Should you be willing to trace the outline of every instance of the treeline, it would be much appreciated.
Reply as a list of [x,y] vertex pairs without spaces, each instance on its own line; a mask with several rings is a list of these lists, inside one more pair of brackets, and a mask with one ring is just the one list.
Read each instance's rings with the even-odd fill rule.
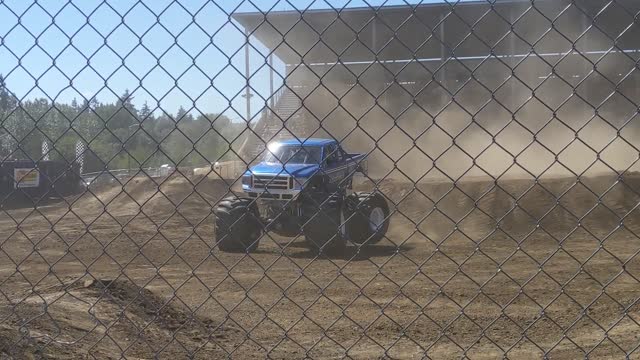
[[[176,166],[189,166],[202,165],[225,159],[234,153],[225,154],[229,149],[229,143],[239,136],[246,127],[245,123],[234,123],[222,114],[201,114],[195,117],[182,108],[174,115],[163,113],[159,116],[145,103],[140,109],[136,108],[128,91],[121,95],[115,103],[102,103],[95,99],[79,102],[75,100],[70,104],[53,103],[44,98],[19,101],[6,86],[4,79],[0,75],[0,161],[8,159],[44,159],[42,143],[47,142],[49,160],[76,161],[76,144],[80,141],[85,144],[84,173],[112,169],[155,167],[167,163]],[[235,149],[241,140],[237,140],[233,143]]]

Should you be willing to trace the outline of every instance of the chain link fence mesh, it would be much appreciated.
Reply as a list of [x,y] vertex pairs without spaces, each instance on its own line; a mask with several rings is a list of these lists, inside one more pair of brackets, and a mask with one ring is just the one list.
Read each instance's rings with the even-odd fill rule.
[[323,1],[22,1],[0,0],[0,358],[337,358],[637,358],[640,341],[640,228],[639,121],[640,3],[634,0]]

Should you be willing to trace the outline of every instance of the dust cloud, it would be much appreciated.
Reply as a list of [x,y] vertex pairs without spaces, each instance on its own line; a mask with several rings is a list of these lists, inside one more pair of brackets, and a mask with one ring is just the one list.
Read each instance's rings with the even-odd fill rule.
[[[524,84],[512,78],[512,84],[508,84],[494,93],[494,97],[479,84],[467,83],[464,90],[451,97],[444,89],[429,95],[414,95],[397,85],[391,85],[380,97],[361,84],[324,83],[313,90],[304,103],[307,121],[315,124],[316,135],[328,135],[343,141],[349,151],[370,153],[370,168],[379,176],[387,175],[413,181],[432,178],[458,179],[462,177],[487,176],[514,176],[519,177],[596,175],[602,173],[635,169],[638,153],[634,148],[639,134],[636,117],[635,95],[619,90],[608,91],[606,79],[588,80],[576,87],[571,87],[559,79],[549,79],[543,84]],[[599,92],[588,90],[599,87]]]
[[[349,67],[330,66],[296,69],[291,77],[308,85],[305,89],[296,89],[303,99],[302,113],[314,136],[330,136],[342,141],[348,151],[369,153],[369,169],[374,177],[387,177],[414,182],[428,179],[457,180],[479,177],[525,178],[540,177],[587,176],[637,170],[638,152],[636,148],[640,132],[637,116],[640,93],[635,87],[636,80],[634,59],[626,54],[613,53],[606,55],[582,53],[565,56],[552,56],[542,59],[533,56],[499,61],[495,59],[463,63],[453,58],[442,68],[436,63],[354,65]],[[588,47],[594,49],[611,48],[610,40],[591,36]],[[581,29],[573,29],[578,35]]]

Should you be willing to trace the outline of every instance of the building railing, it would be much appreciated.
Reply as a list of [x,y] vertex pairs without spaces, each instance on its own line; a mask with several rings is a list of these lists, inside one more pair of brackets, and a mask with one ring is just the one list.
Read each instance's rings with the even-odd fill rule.
[[[241,146],[239,153],[244,157],[247,152],[246,146],[250,146],[250,140],[252,137],[252,135],[259,137],[268,124],[268,120],[275,114],[277,109],[284,94],[289,88],[282,86],[272,95],[273,99],[273,108],[266,106],[262,111],[259,119],[253,126],[251,130]],[[254,159],[244,159],[250,162]]]

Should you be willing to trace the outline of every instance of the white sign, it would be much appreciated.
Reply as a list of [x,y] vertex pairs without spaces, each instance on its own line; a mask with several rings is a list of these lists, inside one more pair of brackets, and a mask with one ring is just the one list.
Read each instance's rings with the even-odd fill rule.
[[33,168],[15,168],[14,171],[15,188],[29,188],[38,187],[40,178],[38,170]]

